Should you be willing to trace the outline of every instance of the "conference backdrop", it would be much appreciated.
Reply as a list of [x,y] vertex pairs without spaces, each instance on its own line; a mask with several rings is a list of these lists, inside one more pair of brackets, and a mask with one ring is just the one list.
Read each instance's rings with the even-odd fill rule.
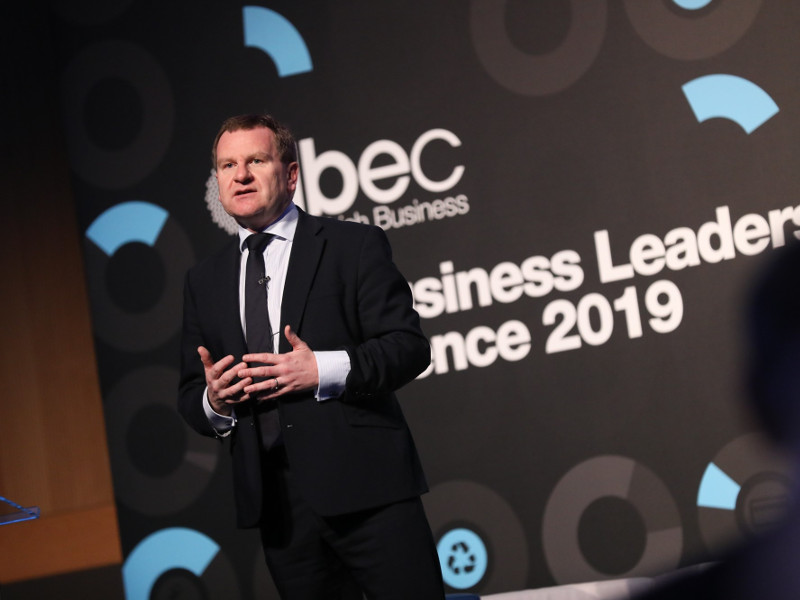
[[785,472],[744,408],[740,307],[750,279],[773,251],[799,232],[800,10],[796,2],[749,0],[485,0],[204,3],[112,0],[53,3],[51,18],[86,270],[125,561],[123,570],[128,598],[275,598],[255,533],[235,530],[227,447],[189,432],[175,410],[183,279],[186,269],[224,244],[236,226],[219,208],[209,148],[221,120],[236,113],[268,111],[289,124],[297,135],[302,178],[295,202],[310,213],[376,225],[386,230],[431,342],[432,364],[399,394],[433,489],[425,498],[448,590],[487,593],[581,581],[650,575],[718,556],[726,545],[769,526],[780,515],[787,488]]

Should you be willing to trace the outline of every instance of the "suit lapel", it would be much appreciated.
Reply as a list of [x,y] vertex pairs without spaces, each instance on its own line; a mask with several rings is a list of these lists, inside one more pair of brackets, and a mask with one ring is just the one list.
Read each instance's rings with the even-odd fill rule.
[[[295,332],[301,335],[302,320],[309,292],[315,277],[325,243],[318,235],[322,227],[317,221],[298,208],[298,221],[290,257],[281,309],[281,329],[288,323]],[[291,347],[281,331],[279,346],[279,351],[284,352],[290,351]]]

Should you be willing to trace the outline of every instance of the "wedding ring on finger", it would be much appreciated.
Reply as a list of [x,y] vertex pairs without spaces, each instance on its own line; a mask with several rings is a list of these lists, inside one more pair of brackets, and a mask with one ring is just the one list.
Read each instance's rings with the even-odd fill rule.
[[277,377],[273,377],[274,383],[275,383],[274,390],[274,391],[278,391],[280,389],[280,385],[278,381]]

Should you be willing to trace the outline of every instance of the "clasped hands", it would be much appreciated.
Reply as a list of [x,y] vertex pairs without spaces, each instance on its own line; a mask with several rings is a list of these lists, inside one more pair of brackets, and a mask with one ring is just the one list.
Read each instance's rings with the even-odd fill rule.
[[[292,346],[292,351],[284,354],[266,353],[245,354],[239,364],[233,364],[235,359],[233,355],[229,355],[215,362],[207,349],[202,346],[197,348],[204,367],[210,405],[215,412],[226,416],[231,414],[233,406],[251,399],[262,401],[274,399],[289,393],[317,388],[319,381],[316,359],[308,345],[287,325],[284,331],[286,338]],[[263,365],[252,367],[247,363],[260,363]]]

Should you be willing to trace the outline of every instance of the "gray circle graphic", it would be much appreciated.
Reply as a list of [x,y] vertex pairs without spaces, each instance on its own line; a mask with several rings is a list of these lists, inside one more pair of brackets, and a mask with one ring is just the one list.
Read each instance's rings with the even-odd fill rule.
[[[599,456],[579,464],[568,472],[555,487],[546,505],[543,526],[543,545],[550,572],[558,583],[565,584],[580,581],[592,581],[650,575],[677,567],[682,554],[683,536],[681,519],[674,501],[666,486],[653,472],[630,458],[618,456]],[[647,532],[644,550],[637,564],[624,574],[608,574],[599,571],[591,565],[582,552],[579,543],[578,529],[582,514],[594,501],[607,497],[621,498],[631,503],[641,515]]]
[[84,251],[88,289],[91,303],[94,333],[105,342],[114,347],[124,351],[139,352],[150,350],[167,341],[177,330],[181,322],[183,280],[186,270],[194,264],[194,254],[189,240],[181,227],[171,217],[166,220],[158,238],[151,249],[158,254],[164,265],[164,288],[158,301],[150,309],[137,313],[129,312],[116,305],[106,286],[106,270],[110,258],[88,238],[84,238]]
[[625,0],[625,7],[632,26],[645,43],[658,52],[670,58],[682,60],[695,60],[708,58],[719,54],[733,46],[746,32],[752,24],[764,0],[728,0],[718,3],[709,13],[700,16],[691,14],[682,15],[677,13],[661,1]]
[[721,475],[737,486],[727,493],[732,494],[738,490],[735,497],[730,499],[726,506],[703,506],[698,495],[698,523],[706,548],[712,553],[725,550],[733,543],[749,535],[762,533],[781,519],[790,493],[788,476],[790,471],[786,458],[775,451],[765,436],[759,433],[752,433],[736,438],[720,450],[711,462]]
[[529,551],[523,528],[517,515],[505,500],[492,489],[472,481],[452,481],[434,486],[429,494],[423,497],[424,506],[437,542],[457,524],[472,529],[471,525],[481,532],[489,554],[489,570],[478,585],[479,589],[487,589],[497,584],[514,589],[524,587],[527,582]]
[[[174,369],[153,366],[137,370],[126,375],[107,396],[104,405],[108,435],[109,450],[114,476],[115,493],[118,500],[130,508],[146,515],[159,516],[173,514],[183,509],[201,495],[216,469],[221,446],[214,439],[203,437],[190,430],[174,408],[179,376]],[[137,413],[154,405],[168,407],[174,418],[186,432],[183,460],[171,473],[161,476],[155,476],[142,472],[129,454],[127,440],[130,433],[129,428]],[[170,440],[155,440],[154,444],[164,444],[165,452],[181,449],[169,448]],[[144,435],[148,432],[138,432]]]
[[572,21],[564,40],[558,48],[544,55],[532,55],[521,50],[512,43],[505,26],[506,0],[473,0],[471,4],[470,26],[473,44],[481,64],[495,81],[511,91],[528,96],[540,96],[560,92],[578,81],[591,66],[599,53],[605,36],[607,17],[607,0],[597,0],[590,2],[583,0],[571,0]]
[[[153,57],[139,46],[124,41],[108,41],[94,44],[77,55],[63,72],[62,91],[65,116],[64,124],[72,167],[79,176],[92,185],[106,189],[120,189],[135,184],[151,172],[160,162],[172,138],[174,113],[172,92],[164,71]],[[86,126],[84,109],[88,97],[95,86],[106,78],[124,80],[137,90],[142,106],[142,127],[136,138],[125,147],[118,149],[104,149],[93,141]]]

